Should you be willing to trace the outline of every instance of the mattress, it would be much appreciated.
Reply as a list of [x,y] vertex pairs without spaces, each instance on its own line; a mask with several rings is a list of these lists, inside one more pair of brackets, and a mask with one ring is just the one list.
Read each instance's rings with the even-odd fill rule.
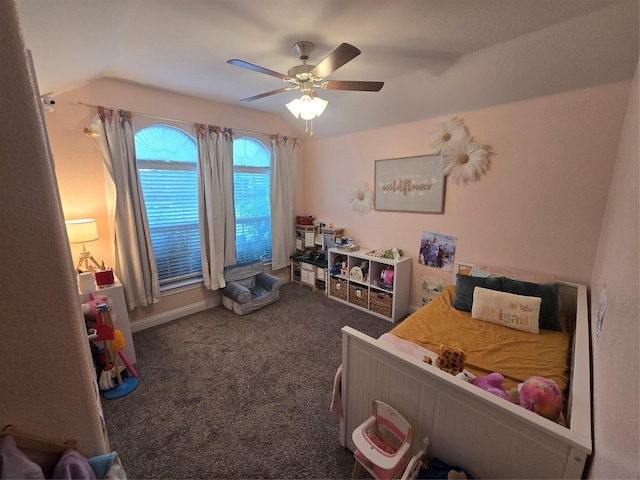
[[516,386],[530,376],[537,375],[554,380],[563,392],[568,387],[571,337],[568,333],[540,329],[538,335],[478,320],[472,318],[470,313],[457,310],[451,305],[455,294],[455,286],[446,286],[440,295],[392,329],[390,333],[402,339],[410,341],[433,352],[439,352],[442,345],[464,350],[467,354],[465,369],[477,376],[483,376],[493,372],[499,372],[505,377],[504,386],[508,389]]

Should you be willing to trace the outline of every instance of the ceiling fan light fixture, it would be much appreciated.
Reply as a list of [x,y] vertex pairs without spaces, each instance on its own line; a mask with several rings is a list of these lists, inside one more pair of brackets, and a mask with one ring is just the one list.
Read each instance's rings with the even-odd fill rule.
[[328,103],[327,101],[316,96],[312,98],[311,96],[303,94],[301,98],[297,98],[286,104],[287,109],[297,118],[301,118],[305,120],[312,120],[312,119],[320,116],[324,111]]
[[339,81],[325,80],[328,76],[359,55],[361,51],[357,48],[347,43],[342,43],[337,47],[326,57],[316,65],[308,64],[309,55],[314,48],[313,42],[301,41],[294,44],[294,49],[303,63],[290,68],[287,75],[238,59],[231,59],[226,63],[284,80],[288,86],[240,100],[242,103],[261,99],[265,97],[295,89],[300,89],[301,97],[285,104],[294,117],[303,119],[306,123],[306,132],[313,136],[313,119],[320,116],[326,108],[328,102],[318,97],[315,89],[361,91],[378,92],[385,82],[361,81]]

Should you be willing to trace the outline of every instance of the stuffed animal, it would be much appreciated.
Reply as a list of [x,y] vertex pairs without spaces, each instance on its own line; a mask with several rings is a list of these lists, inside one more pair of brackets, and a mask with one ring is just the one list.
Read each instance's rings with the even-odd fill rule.
[[469,382],[495,395],[511,402],[513,401],[507,391],[503,386],[504,376],[499,373],[495,372],[485,376],[477,377]]
[[440,350],[440,354],[436,360],[436,366],[442,370],[455,376],[456,375],[463,371],[467,355],[464,351],[441,345]]
[[98,312],[98,305],[105,304],[111,307],[111,301],[109,297],[105,295],[97,295],[89,294],[89,301],[82,303],[82,310],[85,317],[91,319],[96,319]]
[[518,385],[519,401],[520,405],[527,409],[556,422],[561,421],[562,415],[563,404],[561,392],[558,386],[553,380],[538,376],[531,376],[522,383]]

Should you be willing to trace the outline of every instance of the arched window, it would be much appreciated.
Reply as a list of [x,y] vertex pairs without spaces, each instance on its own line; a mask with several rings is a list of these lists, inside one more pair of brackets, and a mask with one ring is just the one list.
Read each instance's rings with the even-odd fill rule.
[[235,139],[233,144],[234,182],[234,200],[236,220],[236,254],[238,263],[257,260],[267,261],[271,259],[270,183],[270,157],[269,150],[260,142],[252,138],[241,137]]
[[150,228],[151,240],[161,286],[165,286],[189,279],[201,277],[202,273],[198,219],[197,176],[196,169],[198,154],[195,140],[185,132],[175,127],[164,125],[152,125],[141,129],[135,135],[135,147],[141,184]]

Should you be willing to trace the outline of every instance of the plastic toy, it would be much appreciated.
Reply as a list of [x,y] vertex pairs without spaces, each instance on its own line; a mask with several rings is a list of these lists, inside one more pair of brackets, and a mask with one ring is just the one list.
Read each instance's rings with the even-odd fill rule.
[[89,294],[89,301],[82,303],[82,310],[85,317],[91,319],[96,320],[99,311],[98,306],[104,304],[111,307],[111,301],[109,297],[105,295],[99,295]]
[[[89,330],[90,336],[95,341],[103,342],[102,344],[106,356],[103,369],[99,381],[99,386],[102,391],[105,398],[112,399],[122,397],[132,392],[138,385],[139,381],[135,371],[127,360],[122,351],[125,345],[124,339],[120,331],[114,329],[110,308],[104,302],[96,305],[97,311],[97,323]],[[123,360],[130,374],[135,376],[123,378],[120,371],[119,359]],[[114,373],[117,379],[117,385],[113,380]]]

